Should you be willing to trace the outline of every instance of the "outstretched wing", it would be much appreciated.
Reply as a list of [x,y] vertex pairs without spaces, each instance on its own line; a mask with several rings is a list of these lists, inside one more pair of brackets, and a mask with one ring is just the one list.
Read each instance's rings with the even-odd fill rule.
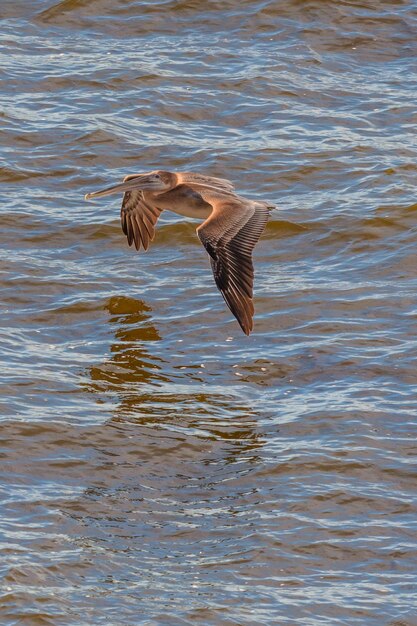
[[229,192],[233,192],[234,186],[232,182],[226,179],[214,177],[192,172],[181,172],[177,174],[178,184],[188,184],[194,187],[201,187],[211,189],[214,191]]
[[[146,202],[145,201],[141,190],[132,190],[124,193],[121,209],[121,221],[122,229],[127,238],[130,247],[133,242],[137,251],[142,246],[145,251],[147,250],[151,241],[153,241],[155,234],[155,227],[162,210]],[[125,177],[123,182],[136,177],[138,175],[130,175]]]
[[262,233],[268,220],[269,212],[266,204],[244,200],[236,196],[223,197],[219,195],[216,201],[212,201],[213,211],[209,217],[197,230],[197,234],[209,254],[214,277],[217,286],[231,311],[236,318],[245,334],[249,335],[253,328],[253,281],[254,275],[252,257],[252,252]]

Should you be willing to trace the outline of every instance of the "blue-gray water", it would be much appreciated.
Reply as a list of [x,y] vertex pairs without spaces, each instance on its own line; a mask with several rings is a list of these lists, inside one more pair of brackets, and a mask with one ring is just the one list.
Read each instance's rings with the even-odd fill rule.
[[[0,623],[9,626],[268,626],[272,624],[310,626],[412,626],[416,625],[416,538],[417,278],[416,1],[249,0],[240,1],[1,0],[1,295],[2,384],[1,388]],[[215,288],[207,257],[195,233],[195,224],[164,213],[153,245],[146,255],[129,249],[119,224],[119,197],[86,204],[83,193],[119,181],[125,174],[153,169],[190,170],[229,177],[242,195],[275,201],[279,207],[256,249],[255,331],[245,338]]]

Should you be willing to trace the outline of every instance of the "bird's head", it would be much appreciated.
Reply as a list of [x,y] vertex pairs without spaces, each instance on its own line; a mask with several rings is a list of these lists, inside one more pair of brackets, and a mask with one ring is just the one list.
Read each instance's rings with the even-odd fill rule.
[[129,191],[137,190],[157,192],[163,192],[172,189],[176,183],[176,176],[170,172],[161,170],[158,170],[143,174],[130,175],[125,178],[123,182],[105,189],[89,193],[85,195],[85,199],[87,200],[91,198],[101,197],[116,193],[123,193]]

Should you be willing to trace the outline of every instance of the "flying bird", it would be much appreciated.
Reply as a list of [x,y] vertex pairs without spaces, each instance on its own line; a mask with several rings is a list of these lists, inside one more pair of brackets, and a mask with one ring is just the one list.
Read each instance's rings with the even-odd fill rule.
[[188,172],[172,172],[157,170],[148,173],[127,175],[123,182],[102,190],[86,194],[85,199],[97,198],[116,193],[123,193],[121,212],[121,225],[130,247],[133,243],[138,251],[141,247],[146,251],[154,237],[157,220],[165,209],[183,216],[203,220],[196,232],[209,255],[215,282],[225,301],[245,334],[249,335],[253,328],[253,273],[252,252],[268,221],[269,213],[274,207],[271,203],[246,199],[236,194],[233,184],[229,180]]

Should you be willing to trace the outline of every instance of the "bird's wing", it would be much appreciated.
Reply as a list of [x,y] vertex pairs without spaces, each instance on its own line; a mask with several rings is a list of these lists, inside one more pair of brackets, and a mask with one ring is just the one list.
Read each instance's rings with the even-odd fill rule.
[[188,172],[177,173],[178,184],[189,184],[193,186],[211,188],[214,190],[233,192],[234,188],[233,183],[226,179],[203,175],[198,173]]
[[[141,245],[146,252],[151,241],[153,241],[155,234],[155,227],[162,210],[150,204],[144,200],[141,190],[132,190],[124,193],[121,209],[121,221],[122,229],[127,238],[130,247],[133,242],[138,251]],[[130,175],[125,177],[123,182],[136,177],[138,175]]]
[[231,194],[215,194],[214,198],[211,194],[206,199],[214,206],[211,214],[201,226],[197,228],[197,234],[209,254],[215,282],[229,308],[236,318],[245,334],[249,335],[253,327],[253,316],[254,312],[253,299],[253,272],[252,252],[262,233],[268,220],[269,212],[266,204],[245,200]]

